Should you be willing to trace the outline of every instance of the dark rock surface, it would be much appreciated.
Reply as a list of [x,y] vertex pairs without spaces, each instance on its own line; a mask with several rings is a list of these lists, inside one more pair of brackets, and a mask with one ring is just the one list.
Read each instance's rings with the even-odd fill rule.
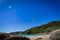
[[37,38],[39,39],[35,39],[38,40],[42,40],[42,38]]
[[29,38],[17,36],[12,36],[14,37],[9,37],[5,40],[31,40]]
[[10,35],[6,33],[0,33],[0,40],[31,40],[29,38],[25,37],[23,37],[15,35]]
[[8,36],[9,38],[9,34],[5,33],[0,33],[0,40],[5,40]]

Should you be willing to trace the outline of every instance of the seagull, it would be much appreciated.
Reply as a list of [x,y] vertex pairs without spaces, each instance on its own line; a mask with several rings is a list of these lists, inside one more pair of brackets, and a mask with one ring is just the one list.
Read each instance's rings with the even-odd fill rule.
[[32,18],[32,21],[36,20],[34,19],[36,18]]

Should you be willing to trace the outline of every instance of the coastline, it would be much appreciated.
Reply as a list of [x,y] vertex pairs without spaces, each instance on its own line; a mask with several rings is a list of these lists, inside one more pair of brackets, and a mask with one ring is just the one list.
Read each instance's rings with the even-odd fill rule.
[[48,33],[47,35],[43,35],[33,36],[25,36],[31,39],[29,40],[49,40],[50,35]]

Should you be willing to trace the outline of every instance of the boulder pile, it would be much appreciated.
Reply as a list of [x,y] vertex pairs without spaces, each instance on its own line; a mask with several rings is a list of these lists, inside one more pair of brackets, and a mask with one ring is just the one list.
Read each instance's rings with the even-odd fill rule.
[[29,38],[25,37],[23,37],[15,35],[10,35],[6,33],[0,33],[0,40],[31,40]]

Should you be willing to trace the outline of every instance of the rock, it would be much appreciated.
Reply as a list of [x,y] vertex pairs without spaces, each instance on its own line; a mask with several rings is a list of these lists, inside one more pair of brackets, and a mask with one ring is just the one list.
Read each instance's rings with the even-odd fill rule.
[[20,36],[14,35],[10,35],[6,33],[0,33],[0,40],[31,40],[29,38]]
[[13,36],[11,35],[9,38],[8,36],[6,40],[29,40],[31,39],[24,37],[14,35],[16,36]]
[[53,40],[60,40],[60,29],[53,31],[51,34],[50,38],[48,39]]
[[35,39],[37,40],[41,40],[43,38],[37,38],[39,39]]
[[5,37],[9,37],[10,36],[6,33],[0,33],[0,40],[5,40],[7,38]]
[[24,40],[31,40],[29,38],[25,37],[24,36]]

